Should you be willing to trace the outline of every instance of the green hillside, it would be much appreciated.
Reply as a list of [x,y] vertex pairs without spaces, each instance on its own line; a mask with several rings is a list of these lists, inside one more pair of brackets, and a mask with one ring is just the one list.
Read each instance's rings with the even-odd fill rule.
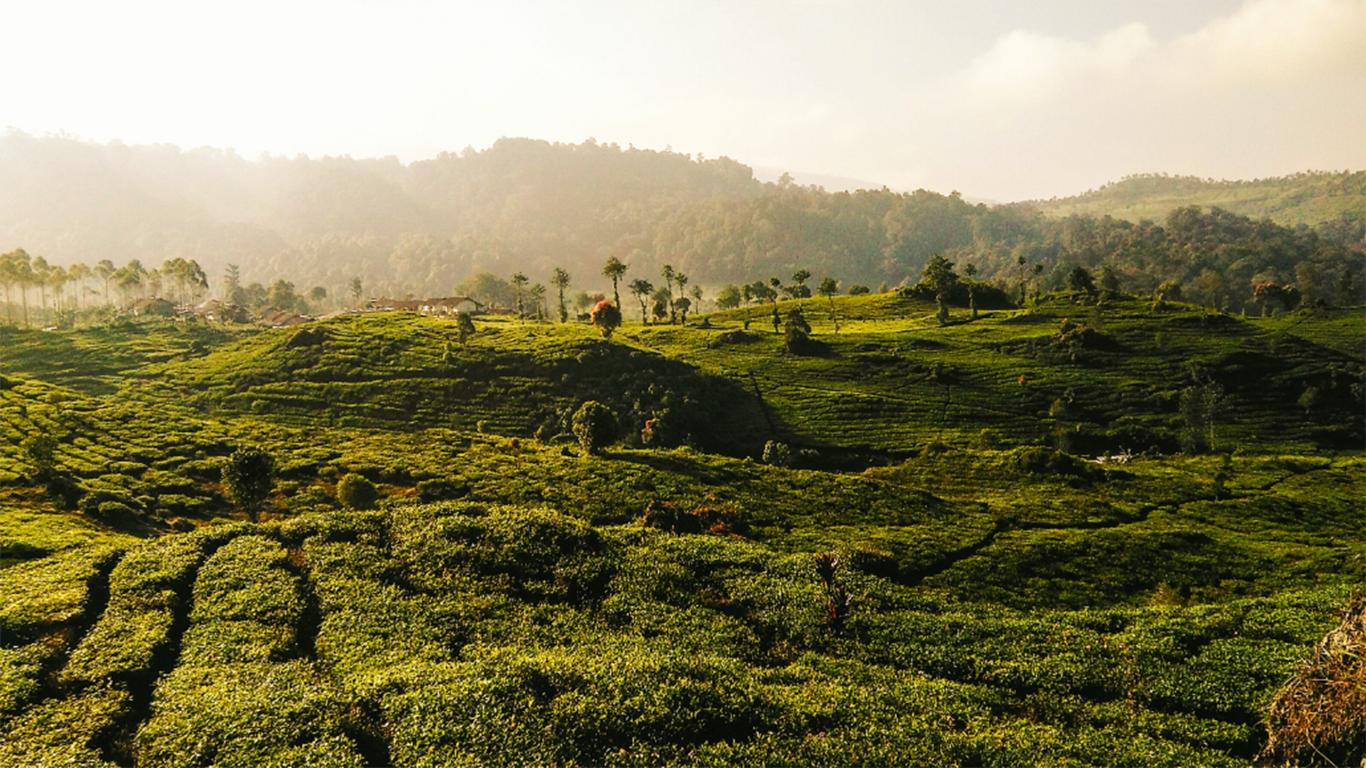
[[1247,181],[1218,181],[1185,176],[1143,175],[1132,176],[1079,195],[1029,203],[1051,216],[1062,217],[1073,215],[1109,216],[1136,222],[1145,219],[1160,222],[1172,211],[1186,206],[1215,207],[1255,219],[1267,218],[1283,226],[1314,225],[1345,218],[1359,221],[1366,217],[1366,171],[1335,173],[1304,173],[1291,176]]
[[[1366,582],[1364,391],[1366,330],[1361,308],[1305,309],[1260,319],[1213,313],[1187,304],[1053,294],[1024,309],[970,311],[956,306],[941,326],[934,304],[892,293],[780,302],[692,318],[687,326],[625,324],[606,341],[590,326],[483,317],[463,343],[455,322],[407,313],[358,314],[276,330],[153,321],[79,330],[5,330],[0,352],[0,765],[28,766],[867,765],[1252,765],[1266,742],[1269,702]],[[260,447],[276,464],[259,520],[252,523],[221,471],[241,446]],[[575,442],[574,411],[593,398],[613,410],[609,445],[589,455]],[[770,319],[802,311],[814,341],[791,352]],[[1317,746],[1338,764],[1362,757],[1356,731]],[[377,505],[342,490],[372,484]]]

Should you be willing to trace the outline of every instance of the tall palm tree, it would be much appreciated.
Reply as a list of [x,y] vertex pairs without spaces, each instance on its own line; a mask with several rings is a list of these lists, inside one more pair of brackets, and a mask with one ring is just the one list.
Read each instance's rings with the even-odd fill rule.
[[28,253],[21,248],[9,254],[10,258],[10,276],[13,281],[20,289],[24,323],[25,327],[30,327],[30,323],[27,300],[27,290],[34,280],[31,258]]
[[103,259],[97,263],[93,270],[94,274],[102,280],[104,288],[105,307],[110,306],[110,298],[109,291],[111,282],[117,272],[117,269],[110,259]]
[[68,276],[75,286],[76,296],[76,308],[78,312],[82,309],[82,302],[81,298],[85,288],[85,284],[92,275],[92,270],[88,265],[78,262],[68,268]]
[[12,288],[17,280],[14,265],[15,258],[13,252],[0,254],[0,285],[4,286],[5,296],[6,323],[13,326],[12,305]]
[[44,257],[34,257],[31,263],[31,273],[30,284],[38,287],[40,291],[40,303],[42,314],[47,315],[47,289],[49,276],[52,268]]
[[570,282],[570,275],[564,270],[558,267],[553,270],[552,282],[556,287],[558,291],[559,313],[561,323],[567,322],[568,313],[566,307],[564,294],[566,288]]
[[515,289],[516,303],[516,308],[519,319],[524,319],[525,315],[522,294],[523,289],[529,281],[526,275],[518,271],[512,276],[511,281]]
[[665,288],[670,315],[670,324],[674,323],[676,319],[673,307],[673,282],[676,274],[672,265],[668,264],[663,266],[661,274],[667,283]]
[[608,258],[601,273],[612,281],[614,298],[618,311],[620,311],[621,307],[618,286],[619,282],[627,271],[627,265],[614,256]]
[[[690,278],[681,272],[676,272],[674,278],[674,282],[677,286],[680,299],[686,298],[686,287]],[[683,322],[686,322],[686,311],[682,312],[683,318]]]
[[59,314],[63,308],[63,299],[66,285],[70,282],[66,269],[60,266],[53,266],[48,269],[46,284],[53,290],[54,306],[53,315]]

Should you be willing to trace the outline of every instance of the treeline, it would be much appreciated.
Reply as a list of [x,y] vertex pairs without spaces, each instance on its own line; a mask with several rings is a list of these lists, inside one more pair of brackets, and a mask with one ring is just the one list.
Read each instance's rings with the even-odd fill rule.
[[[0,176],[12,180],[0,189],[0,240],[60,263],[185,258],[202,264],[212,284],[222,280],[229,264],[240,265],[241,281],[269,286],[280,280],[346,297],[358,279],[369,296],[439,295],[455,291],[469,276],[487,272],[508,280],[517,271],[548,285],[556,268],[577,276],[580,290],[602,291],[601,264],[614,257],[654,280],[667,264],[711,289],[805,271],[875,288],[916,280],[934,254],[975,268],[980,278],[1014,294],[1022,282],[1037,290],[1062,288],[1074,267],[1110,268],[1125,290],[1145,294],[1168,282],[1182,285],[1188,297],[1233,310],[1245,307],[1256,284],[1294,285],[1304,301],[1353,301],[1342,289],[1360,285],[1366,216],[1356,210],[1310,226],[1286,227],[1213,209],[1182,208],[1153,223],[1084,215],[1050,218],[1033,205],[988,206],[969,204],[955,193],[870,191],[830,193],[789,183],[760,184],[741,163],[590,142],[574,145],[508,138],[483,151],[468,150],[406,165],[394,159],[305,158],[247,161],[230,153],[155,147],[102,146],[12,134],[0,141]],[[52,179],[55,173],[83,180],[78,186]]]

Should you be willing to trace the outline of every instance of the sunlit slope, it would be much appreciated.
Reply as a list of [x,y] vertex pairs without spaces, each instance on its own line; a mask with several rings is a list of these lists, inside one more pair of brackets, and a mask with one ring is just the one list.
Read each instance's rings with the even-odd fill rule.
[[1189,177],[1137,176],[1106,185],[1097,190],[1075,196],[1031,203],[1049,215],[1059,217],[1076,214],[1100,216],[1107,215],[1136,222],[1145,219],[1161,222],[1171,211],[1184,206],[1216,207],[1255,219],[1268,218],[1284,226],[1312,225],[1346,216],[1366,218],[1366,172],[1358,171],[1353,173],[1300,174],[1295,176],[1248,181],[1212,181]]
[[[1176,451],[1184,424],[1180,410],[1181,392],[1198,380],[1217,383],[1224,393],[1215,411],[1215,444],[1261,451],[1276,447],[1361,445],[1361,391],[1363,329],[1356,310],[1326,310],[1293,318],[1253,321],[1178,304],[1156,313],[1145,300],[1114,300],[1095,308],[1056,297],[1028,310],[984,311],[973,321],[965,308],[953,308],[950,324],[940,327],[932,304],[885,295],[779,302],[779,316],[800,307],[825,350],[802,357],[784,351],[783,336],[773,332],[770,308],[754,307],[712,315],[710,329],[659,326],[622,332],[624,339],[758,388],[777,436],[813,448],[908,452],[937,440],[961,444],[1062,443],[1082,452],[1153,448]],[[1311,387],[1315,395],[1298,405]]]
[[140,374],[147,397],[188,403],[212,414],[253,414],[285,422],[394,428],[436,426],[511,435],[539,435],[546,438],[569,433],[573,409],[592,398],[613,406],[625,437],[638,434],[645,420],[667,412],[680,435],[707,449],[750,453],[762,446],[761,415],[751,392],[726,379],[707,375],[687,365],[652,352],[603,340],[588,326],[480,320],[478,331],[462,344],[453,321],[394,313],[348,317],[296,328],[267,331],[199,357],[149,368]]

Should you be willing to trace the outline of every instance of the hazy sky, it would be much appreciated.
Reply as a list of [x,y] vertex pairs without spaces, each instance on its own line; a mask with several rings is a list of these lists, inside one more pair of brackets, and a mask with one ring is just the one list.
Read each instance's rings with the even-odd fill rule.
[[5,46],[0,75],[0,126],[106,141],[235,147],[240,153],[396,155],[408,161],[510,135],[572,141],[587,139],[732,157],[750,164],[857,177],[902,188],[923,187],[1000,200],[1074,193],[1129,173],[1153,170],[1231,178],[1366,166],[1366,0],[957,0],[873,0],[538,2],[425,2],[405,0],[86,2],[0,0]]

